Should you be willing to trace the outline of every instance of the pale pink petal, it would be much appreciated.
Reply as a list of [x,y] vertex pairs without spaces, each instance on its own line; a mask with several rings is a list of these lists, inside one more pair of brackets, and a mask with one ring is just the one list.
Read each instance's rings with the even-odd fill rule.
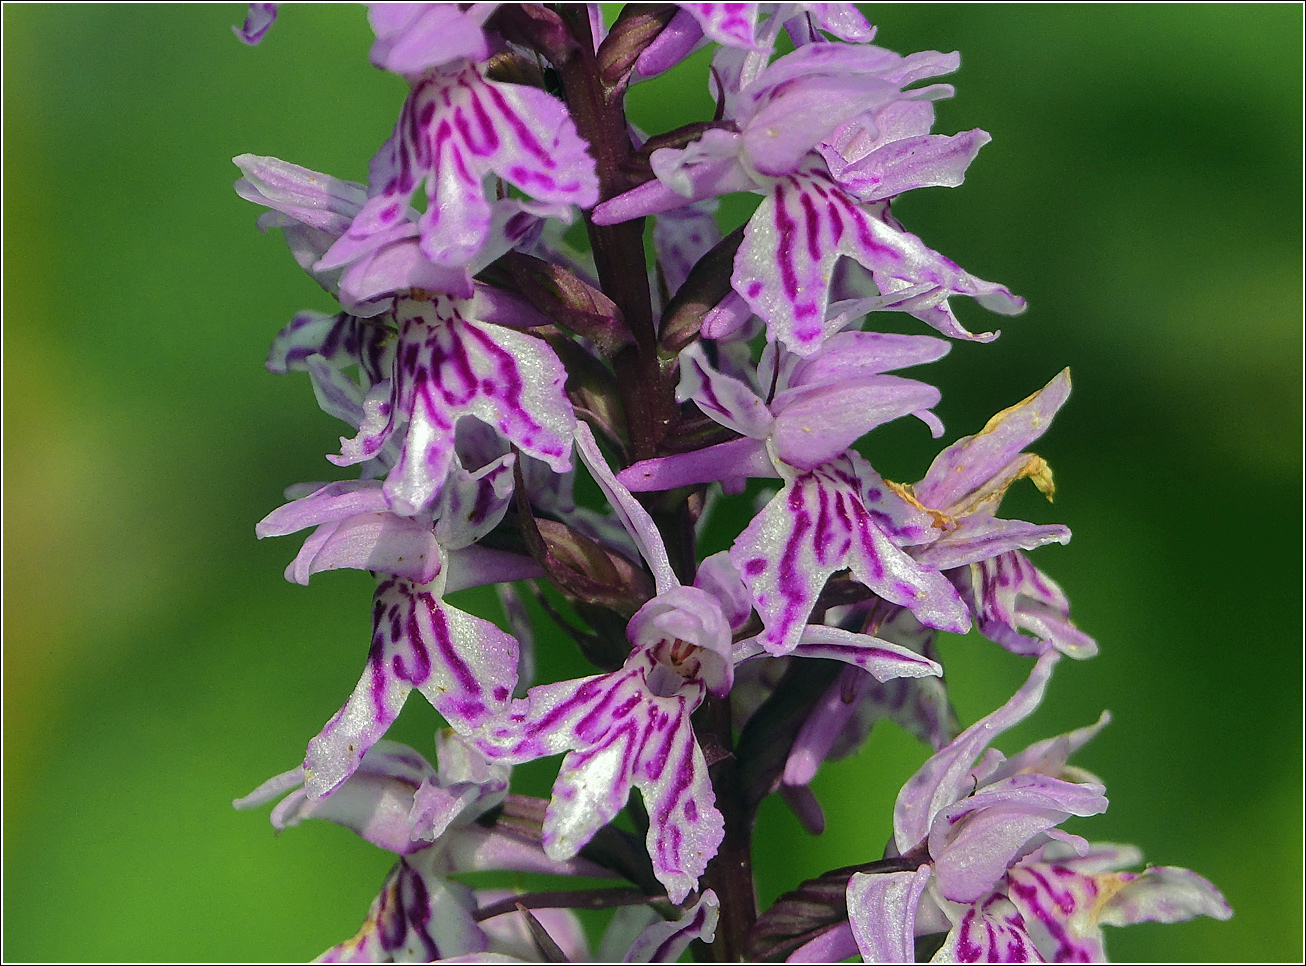
[[410,691],[416,687],[450,723],[461,730],[470,732],[506,706],[516,682],[517,642],[490,623],[442,603],[431,590],[394,577],[378,586],[373,611],[373,638],[364,674],[347,702],[310,743],[305,761],[306,791],[315,800],[335,788],[353,774],[366,752],[381,738],[400,711]]
[[915,924],[917,907],[931,874],[930,865],[923,865],[914,871],[874,874],[855,873],[849,881],[847,895],[849,918],[859,951],[865,963],[911,963],[915,961]]

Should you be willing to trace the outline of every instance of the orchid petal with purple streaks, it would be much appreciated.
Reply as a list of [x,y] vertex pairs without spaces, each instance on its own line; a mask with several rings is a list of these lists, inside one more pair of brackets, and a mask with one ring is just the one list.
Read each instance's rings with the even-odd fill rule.
[[574,855],[625,806],[632,785],[640,789],[651,820],[646,842],[655,873],[673,902],[684,901],[722,840],[724,826],[689,717],[705,695],[706,686],[697,676],[696,648],[664,641],[649,647],[637,647],[620,670],[608,674],[530,689],[526,699],[515,702],[508,717],[491,723],[479,745],[489,757],[520,763],[567,750],[545,819],[544,844],[547,855],[560,860]]
[[966,908],[940,948],[931,961],[937,963],[1018,963],[1046,961],[1029,933],[1027,923],[1015,906],[1002,895],[991,895],[981,904]]
[[571,204],[590,208],[599,198],[594,163],[563,104],[543,91],[526,86],[488,81],[470,66],[456,71],[429,73],[415,80],[393,135],[371,163],[371,196],[340,241],[322,258],[321,269],[350,262],[373,235],[397,223],[420,182],[427,182],[428,205],[420,220],[422,254],[439,266],[456,267],[474,260],[490,236],[492,213],[482,180],[492,172],[539,201],[557,206],[553,213],[563,217]]
[[865,478],[879,479],[856,453],[850,453],[794,478],[754,519],[730,549],[731,559],[750,588],[756,608],[766,629],[759,639],[768,652],[777,655],[791,652],[797,645],[812,608],[829,575],[849,567],[856,579],[885,599],[909,608],[922,624],[963,633],[970,625],[960,600],[938,571],[921,569],[895,542],[905,545],[928,538],[929,524],[884,486],[868,485]]
[[417,688],[455,729],[466,732],[477,728],[499,710],[505,709],[516,682],[517,642],[490,623],[442,603],[433,589],[394,577],[378,585],[373,610],[373,637],[365,672],[348,701],[309,744],[304,766],[308,796],[314,800],[334,789],[354,772],[366,751],[382,737],[399,712],[412,689]]
[[736,259],[732,286],[767,325],[769,335],[801,355],[811,355],[834,331],[827,320],[830,284],[838,257],[849,256],[871,271],[881,291],[891,290],[893,284],[927,285],[944,299],[951,295],[971,295],[991,310],[1010,315],[1022,311],[1025,305],[1003,287],[977,279],[887,219],[883,204],[864,206],[833,181],[821,162],[809,160],[796,172],[777,180],[750,221]]
[[[308,371],[313,377],[320,404],[326,407],[317,385],[322,379],[320,371],[328,368],[350,398],[349,411],[361,410],[358,400],[368,387],[387,378],[392,368],[393,333],[387,326],[344,313],[334,315],[305,311],[296,314],[274,339],[265,364],[269,371],[280,374],[296,371]],[[362,384],[354,384],[344,378],[341,371],[356,364]],[[327,409],[331,414],[344,419],[343,413]]]
[[1053,649],[1077,660],[1095,656],[1098,648],[1095,640],[1077,628],[1069,618],[1069,602],[1059,585],[1036,568],[1021,552],[1013,550],[953,572],[954,583],[973,612],[982,635],[1014,653],[1033,656]]
[[395,310],[400,332],[385,425],[364,427],[353,440],[342,440],[342,456],[331,459],[339,465],[348,465],[374,456],[394,433],[399,420],[407,419],[401,455],[385,484],[386,499],[396,512],[409,516],[432,504],[450,471],[454,454],[454,426],[467,414],[493,426],[526,454],[542,459],[559,472],[570,468],[570,446],[576,420],[564,390],[566,371],[557,357],[544,341],[506,327],[489,325],[465,316],[469,303],[438,296],[432,301],[404,299]]
[[720,903],[714,891],[708,888],[699,899],[676,920],[655,922],[644,929],[628,949],[622,962],[631,963],[672,963],[677,961],[692,940],[696,940],[710,945],[714,940],[719,914]]

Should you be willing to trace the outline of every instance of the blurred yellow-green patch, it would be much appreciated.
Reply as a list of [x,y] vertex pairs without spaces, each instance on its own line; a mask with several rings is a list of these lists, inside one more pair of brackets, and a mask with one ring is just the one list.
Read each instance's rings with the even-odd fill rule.
[[[290,483],[339,475],[325,460],[343,429],[317,410],[305,379],[270,376],[261,365],[270,338],[295,311],[329,302],[231,190],[234,155],[253,151],[357,180],[393,125],[405,84],[368,66],[369,31],[361,7],[289,5],[260,48],[246,48],[230,34],[243,5],[4,5],[4,955],[12,960],[306,960],[357,929],[390,858],[338,827],[312,823],[275,838],[263,814],[235,813],[229,801],[301,760],[305,745],[353,688],[367,647],[370,583],[364,574],[325,574],[303,589],[280,579],[297,541],[255,542],[253,528]],[[1091,722],[1105,706],[1116,717],[1080,761],[1106,781],[1111,810],[1072,829],[1094,839],[1137,843],[1151,862],[1188,866],[1215,881],[1235,908],[1234,920],[1111,931],[1109,945],[1118,960],[1301,960],[1301,747],[1302,11],[1298,5],[1018,6],[867,5],[886,48],[961,50],[956,99],[939,104],[939,132],[985,127],[993,136],[959,189],[920,191],[894,208],[909,229],[980,277],[1000,281],[1030,300],[1024,316],[998,319],[962,304],[963,323],[1005,330],[993,345],[959,345],[931,371],[951,441],[1071,366],[1076,390],[1038,449],[1056,471],[1057,504],[1013,490],[1012,516],[1070,524],[1076,538],[1035,558],[1071,595],[1076,620],[1102,644],[1096,660],[1060,666],[1045,705],[1003,748]],[[855,759],[823,769],[816,786],[830,817],[826,834],[811,840],[777,802],[764,809],[757,841],[764,900],[825,869],[878,857],[888,836],[892,797],[925,755],[908,737],[883,729]],[[980,639],[946,642],[946,673],[966,722],[1005,702],[1029,666]],[[682,71],[632,92],[633,119],[651,133],[697,118],[677,112],[710,108],[701,74]],[[918,479],[935,446],[917,426],[877,429],[862,448],[888,477]],[[435,713],[413,700],[395,733],[429,754]],[[534,790],[547,789],[554,763],[524,770]],[[497,619],[488,592],[465,605]],[[559,636],[543,641],[544,660],[570,646]]]

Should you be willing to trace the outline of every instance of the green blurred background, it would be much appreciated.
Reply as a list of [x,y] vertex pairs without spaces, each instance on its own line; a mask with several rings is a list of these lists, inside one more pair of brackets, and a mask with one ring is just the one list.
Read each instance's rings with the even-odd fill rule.
[[[253,527],[292,482],[340,475],[324,462],[343,428],[317,411],[304,379],[272,377],[261,366],[269,339],[296,309],[330,305],[231,190],[231,156],[251,150],[358,180],[394,122],[405,85],[366,64],[370,33],[359,7],[290,6],[260,49],[245,49],[230,33],[244,6],[4,6],[4,955],[13,960],[305,960],[354,931],[389,864],[389,856],[324,822],[274,837],[264,814],[234,813],[229,800],[289,766],[354,685],[367,646],[369,578],[337,573],[296,588],[279,576],[299,541],[255,542]],[[1236,911],[1233,921],[1111,931],[1110,949],[1118,960],[1301,960],[1301,9],[1297,6],[871,6],[885,47],[962,51],[957,99],[940,104],[938,131],[985,127],[993,136],[961,189],[917,192],[895,209],[910,229],[973,272],[1029,297],[1027,314],[1000,320],[967,303],[957,309],[972,328],[1001,324],[1005,335],[991,346],[959,345],[932,373],[951,440],[1072,366],[1076,392],[1038,449],[1057,471],[1056,507],[1013,493],[1010,515],[1070,524],[1075,541],[1034,556],[1071,593],[1076,621],[1102,643],[1098,659],[1060,667],[1043,710],[1003,747],[1090,722],[1107,706],[1116,720],[1079,760],[1107,781],[1111,811],[1072,827],[1093,839],[1137,842],[1152,863],[1190,866],[1221,886]],[[856,759],[827,767],[817,779],[830,828],[809,840],[781,807],[766,807],[758,835],[761,890],[769,898],[806,876],[881,854],[894,792],[924,756],[903,734],[884,727]],[[984,640],[947,642],[947,674],[966,722],[1007,699],[1029,667]],[[710,111],[700,74],[683,74],[632,96],[634,119],[653,132]],[[931,443],[917,427],[886,427],[865,448],[886,476],[915,480],[928,463]],[[429,753],[436,715],[415,698],[394,733]],[[556,761],[525,769],[528,785],[546,788]],[[498,619],[489,594],[470,593],[462,605]]]

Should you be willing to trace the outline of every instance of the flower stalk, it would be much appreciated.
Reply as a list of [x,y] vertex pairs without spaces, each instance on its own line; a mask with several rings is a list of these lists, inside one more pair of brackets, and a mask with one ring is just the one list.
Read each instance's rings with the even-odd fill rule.
[[[370,4],[371,62],[409,84],[392,137],[374,153],[364,185],[270,158],[242,154],[237,188],[335,302],[335,313],[301,312],[273,340],[269,369],[307,374],[320,407],[350,427],[329,462],[351,478],[296,486],[257,527],[260,538],[312,530],[285,575],[297,584],[344,566],[377,578],[362,677],[295,766],[234,803],[244,809],[272,801],[275,828],[326,818],[396,856],[358,934],[326,950],[323,961],[673,961],[690,949],[700,960],[879,961],[1090,961],[1105,958],[1100,926],[1232,914],[1214,885],[1182,868],[1136,866],[1137,849],[1087,841],[1059,826],[1106,810],[1105,784],[1068,761],[1110,718],[1004,756],[991,742],[1038,709],[1057,662],[1094,657],[1098,644],[1071,621],[1069,599],[1027,554],[1070,539],[1068,528],[999,517],[1005,491],[1025,479],[1051,499],[1052,469],[1030,450],[1070,395],[1069,370],[946,447],[912,485],[881,478],[874,428],[910,416],[941,438],[940,389],[916,376],[958,341],[991,342],[960,323],[953,298],[1015,316],[1025,300],[964,270],[905,229],[891,207],[908,190],[960,186],[987,133],[933,134],[934,101],[951,95],[957,53],[899,54],[874,44],[875,29],[852,4],[629,4],[609,29],[597,4]],[[881,720],[921,739],[924,763],[898,794],[887,850],[801,883],[763,910],[754,884],[755,820],[762,801],[778,794],[813,835],[826,831],[814,775],[858,750]],[[949,700],[936,637],[971,630],[1033,663],[1027,683],[989,715],[963,729]],[[625,95],[710,44],[714,115],[646,136],[626,116]],[[436,763],[384,736],[415,691],[449,724],[436,737]],[[612,879],[613,886],[512,892],[471,888],[460,876],[489,871]],[[767,479],[747,524],[715,549],[699,538],[717,503],[742,498],[748,479]],[[511,793],[515,765],[562,757],[547,800]],[[496,621],[460,610],[447,594],[494,585],[503,608]],[[717,199],[741,191],[762,197],[753,216],[723,232]],[[556,681],[551,658],[571,641],[594,673]],[[253,46],[273,27],[277,5],[255,4],[238,36]],[[573,911],[615,909],[596,949]],[[935,334],[878,332],[882,312],[904,314]],[[572,492],[577,472],[595,482],[604,504],[587,507]],[[590,250],[574,250],[564,232],[581,217]],[[535,598],[551,623],[534,623],[524,599]]]

